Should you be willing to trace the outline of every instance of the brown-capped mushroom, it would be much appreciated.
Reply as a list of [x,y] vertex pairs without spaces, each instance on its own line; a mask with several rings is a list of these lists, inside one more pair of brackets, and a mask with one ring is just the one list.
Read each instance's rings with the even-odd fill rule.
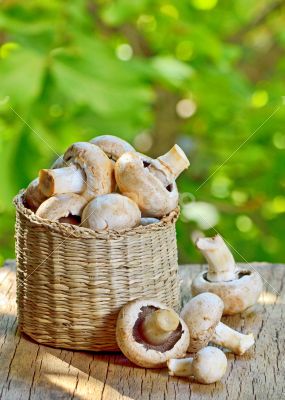
[[[24,194],[24,199],[26,206],[34,212],[38,209],[38,207],[48,198],[42,192],[39,187],[39,178],[35,178],[29,185],[26,190]],[[63,156],[61,156],[52,164],[51,169],[55,168],[59,168],[63,167],[65,163],[63,159]]]
[[189,332],[185,323],[172,309],[161,303],[155,300],[147,299],[141,299],[132,301],[123,307],[118,315],[116,331],[116,335],[118,346],[126,357],[135,364],[147,368],[157,368],[164,367],[169,359],[183,357],[186,353],[189,343]]
[[222,299],[213,293],[202,293],[191,299],[183,308],[180,315],[187,325],[190,333],[190,342],[188,350],[190,352],[196,352],[208,345],[209,342],[219,345],[228,349],[235,354],[242,355],[254,344],[254,338],[252,334],[242,334],[229,327],[220,321],[223,313],[223,309],[224,305]]
[[80,225],[80,218],[82,214],[84,208],[86,204],[86,199],[79,195],[72,193],[68,193],[64,194],[60,194],[49,198],[41,204],[37,211],[36,210],[36,215],[41,218],[46,219],[53,222],[58,221],[64,223],[70,223],[76,225]]
[[94,144],[101,148],[107,155],[111,160],[116,161],[120,156],[126,152],[136,151],[135,150],[129,143],[122,139],[118,137],[111,135],[102,135],[94,138],[90,140],[90,143]]
[[99,196],[89,202],[85,208],[82,215],[82,226],[98,231],[110,229],[119,231],[140,225],[141,213],[135,202],[128,198],[119,194],[112,193]]
[[123,154],[117,161],[115,165],[115,175],[117,183],[121,193],[133,199],[138,205],[142,212],[144,217],[154,217],[159,218],[169,213],[177,207],[179,195],[177,189],[175,181],[176,178],[182,170],[188,167],[189,163],[185,155],[179,147],[184,156],[179,156],[179,152],[175,150],[177,145],[169,153],[155,160],[135,152],[128,152]]
[[263,286],[262,280],[259,274],[255,271],[248,269],[241,269],[237,267],[235,261],[231,252],[220,235],[217,235],[212,238],[199,238],[196,242],[196,246],[205,257],[208,262],[208,271],[204,271],[195,278],[192,283],[192,292],[194,296],[203,292],[211,292],[216,294],[221,297],[224,303],[224,315],[229,315],[239,313],[256,303],[261,293]]
[[108,157],[99,147],[90,143],[83,142],[79,142],[72,145],[64,154],[64,160],[69,166],[53,169],[44,169],[40,171],[39,178],[39,186],[41,191],[48,197],[55,194],[66,193],[79,193],[88,200],[93,198],[98,195],[112,192],[115,184],[114,182],[113,167],[112,161]]
[[38,209],[38,208],[47,198],[41,191],[39,188],[39,178],[36,178],[30,183],[25,191],[24,196],[24,201],[26,206],[34,212]]
[[221,378],[225,375],[227,368],[227,359],[224,353],[219,349],[215,347],[209,346],[200,350],[192,357],[181,359],[170,359],[167,363],[169,371],[169,375],[174,376],[185,377],[189,377],[193,376],[198,383],[209,384],[214,383],[221,380]]

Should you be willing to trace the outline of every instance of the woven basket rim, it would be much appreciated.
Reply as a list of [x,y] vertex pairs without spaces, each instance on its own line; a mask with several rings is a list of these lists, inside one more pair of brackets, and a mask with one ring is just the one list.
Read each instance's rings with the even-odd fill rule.
[[31,224],[42,226],[49,230],[69,237],[97,239],[118,239],[124,236],[132,236],[138,234],[146,234],[155,231],[165,229],[171,224],[175,223],[179,216],[180,209],[178,207],[160,220],[160,222],[144,226],[140,225],[138,227],[125,229],[120,231],[110,230],[102,232],[103,231],[95,231],[91,229],[69,224],[50,221],[39,217],[31,210],[25,207],[23,200],[23,196],[25,192],[25,189],[21,189],[18,194],[14,197],[13,202],[17,211],[23,216],[28,219]]

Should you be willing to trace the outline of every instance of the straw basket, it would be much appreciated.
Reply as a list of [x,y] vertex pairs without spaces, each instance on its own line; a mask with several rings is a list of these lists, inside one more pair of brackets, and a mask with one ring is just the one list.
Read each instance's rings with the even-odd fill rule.
[[17,295],[19,329],[38,342],[57,347],[81,350],[106,351],[118,351],[115,335],[115,327],[117,315],[121,307],[131,300],[143,297],[155,298],[169,306],[177,309],[180,303],[175,223],[178,216],[178,209],[156,224],[139,227],[119,233],[112,231],[106,233],[96,232],[76,226],[46,221],[38,217],[23,205],[23,191],[14,200],[16,208]]

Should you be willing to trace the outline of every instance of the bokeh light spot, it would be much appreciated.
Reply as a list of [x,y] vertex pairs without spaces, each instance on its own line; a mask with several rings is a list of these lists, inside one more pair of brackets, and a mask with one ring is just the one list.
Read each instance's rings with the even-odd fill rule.
[[264,90],[259,90],[254,92],[251,98],[251,105],[255,108],[260,108],[266,105],[268,101],[268,93]]
[[242,232],[247,232],[251,230],[253,226],[252,220],[247,216],[245,215],[241,215],[237,217],[236,221],[236,225],[238,229]]
[[248,194],[244,192],[236,190],[235,190],[231,192],[231,197],[235,205],[239,206],[243,204],[247,201],[248,198]]
[[63,115],[63,110],[61,106],[62,105],[57,104],[53,104],[53,106],[52,104],[49,110],[50,116],[54,118],[57,118]]
[[196,222],[200,229],[209,229],[217,224],[219,220],[219,215],[218,211],[215,206],[209,203],[203,202],[190,202],[192,203],[185,204],[182,208],[182,216],[187,220]]
[[134,146],[138,151],[143,153],[147,152],[151,149],[153,142],[151,135],[147,132],[142,132],[135,137],[134,142]]
[[12,52],[20,47],[18,43],[12,42],[6,42],[8,43],[4,43],[0,48],[0,58],[4,59],[8,57]]
[[192,5],[197,9],[202,10],[210,10],[212,9],[217,5],[218,1],[219,0],[191,0]]
[[273,199],[272,204],[272,208],[273,212],[277,213],[284,213],[285,211],[285,197],[281,196],[277,196]]
[[147,32],[152,32],[156,30],[157,24],[155,17],[152,15],[143,14],[139,16],[137,20],[137,24],[138,28]]
[[276,132],[273,136],[273,142],[274,146],[278,149],[285,149],[285,134],[280,132]]
[[211,191],[214,196],[220,198],[224,198],[228,196],[229,194],[229,187],[231,183],[231,181],[228,177],[224,176],[216,176],[213,180],[211,184]]
[[132,47],[128,44],[126,43],[122,43],[124,44],[120,44],[116,49],[116,54],[119,59],[123,61],[127,61],[131,59],[133,55],[133,51]]
[[176,47],[176,58],[182,61],[187,61],[192,58],[193,50],[192,43],[188,41],[182,41],[181,43],[180,41]]
[[196,111],[197,107],[194,101],[190,99],[183,99],[179,101],[176,106],[176,111],[178,116],[184,119],[191,117]]
[[165,4],[160,7],[160,11],[164,14],[175,19],[178,19],[179,17],[179,13],[177,9],[174,5],[170,4]]

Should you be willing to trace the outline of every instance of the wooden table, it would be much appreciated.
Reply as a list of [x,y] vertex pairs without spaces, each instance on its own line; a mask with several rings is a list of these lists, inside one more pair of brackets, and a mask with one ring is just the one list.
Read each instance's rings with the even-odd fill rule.
[[[219,383],[208,385],[199,385],[192,380],[168,376],[167,370],[148,370],[134,367],[119,353],[104,354],[77,352],[55,349],[37,344],[26,336],[20,336],[17,329],[15,294],[15,264],[10,260],[0,271],[0,308],[1,312],[0,323],[0,399],[11,400],[24,399],[103,399],[107,400],[128,399],[178,399],[225,399],[236,400],[261,399],[276,400],[285,399],[285,318],[284,299],[285,265],[252,264],[261,274],[267,282],[258,304],[253,308],[242,315],[224,318],[229,325],[244,332],[253,332],[256,338],[256,346],[244,356],[238,356],[228,353],[228,368],[226,376]],[[181,266],[183,282],[182,292],[184,301],[189,298],[189,289],[192,277],[203,267],[196,265]]]

